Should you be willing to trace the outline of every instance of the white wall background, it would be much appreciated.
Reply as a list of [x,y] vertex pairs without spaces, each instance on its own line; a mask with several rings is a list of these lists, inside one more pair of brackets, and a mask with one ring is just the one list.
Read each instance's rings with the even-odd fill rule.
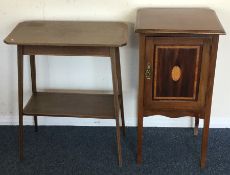
[[[230,34],[230,0],[195,0],[191,1],[177,0],[161,0],[157,1],[149,0],[118,0],[114,1],[108,0],[40,0],[33,1],[29,0],[0,0],[0,100],[0,125],[18,125],[17,106],[17,72],[16,47],[7,45],[3,43],[4,39],[17,23],[26,20],[82,20],[123,21],[129,23],[129,38],[128,45],[121,49],[121,63],[123,87],[126,125],[131,126],[136,126],[137,116],[137,96],[138,74],[138,47],[137,36],[134,32],[133,25],[135,22],[136,10],[141,7],[208,7],[215,10],[227,33]],[[108,59],[77,58],[40,56],[37,60],[37,77],[39,90],[52,89],[76,89],[80,90],[85,89],[89,90],[94,89],[107,91],[112,89],[110,63]],[[214,90],[211,121],[211,127],[230,127],[230,71],[229,67],[230,63],[229,53],[230,45],[230,35],[220,37],[219,47]],[[81,125],[110,126],[116,123],[111,120],[84,119],[70,118],[61,118],[39,117],[39,125]],[[190,118],[171,119],[161,116],[145,118],[144,123],[145,126],[165,126],[188,127],[193,126],[193,120]],[[31,93],[28,59],[26,59],[24,88],[26,102]],[[25,124],[33,124],[32,117],[25,117]]]

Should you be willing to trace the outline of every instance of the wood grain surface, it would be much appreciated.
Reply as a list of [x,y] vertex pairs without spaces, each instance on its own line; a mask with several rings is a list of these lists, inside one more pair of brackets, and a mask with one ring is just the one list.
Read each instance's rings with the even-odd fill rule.
[[206,8],[144,8],[138,10],[136,24],[135,28],[135,32],[142,33],[177,33],[198,34],[226,34],[216,15],[214,11],[210,9]]
[[35,93],[37,94],[33,94],[30,100],[24,109],[23,112],[24,115],[53,116],[80,117],[94,118],[114,119],[114,110],[113,95],[105,94],[86,94],[64,93],[57,93],[39,92]]
[[4,41],[8,44],[27,45],[60,46],[107,46],[111,47],[112,46],[116,47],[126,45],[127,41],[127,25],[123,23],[119,22],[87,22],[81,21],[83,22],[75,21],[24,21],[26,22],[19,23],[11,33],[7,37]]

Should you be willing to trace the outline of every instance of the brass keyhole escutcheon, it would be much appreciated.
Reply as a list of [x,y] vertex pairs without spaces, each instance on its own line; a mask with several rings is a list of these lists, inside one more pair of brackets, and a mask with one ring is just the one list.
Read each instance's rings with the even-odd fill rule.
[[178,66],[174,66],[171,72],[171,76],[174,82],[175,80],[175,82],[179,80],[180,80],[182,73],[181,68]]
[[149,79],[147,80],[151,79],[152,75],[151,63],[150,65],[148,62],[147,67],[145,71],[145,75],[146,79]]

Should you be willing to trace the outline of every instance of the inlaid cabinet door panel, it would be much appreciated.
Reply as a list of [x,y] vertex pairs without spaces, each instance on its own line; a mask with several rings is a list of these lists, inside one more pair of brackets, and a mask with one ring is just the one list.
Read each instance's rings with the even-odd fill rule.
[[[204,103],[204,96],[206,89],[206,85],[207,81],[204,75],[208,72],[209,55],[205,53],[209,53],[207,49],[210,49],[209,38],[181,37],[147,37],[146,40],[145,73],[145,98],[144,105],[152,108],[156,107],[159,108],[163,108],[166,102],[168,107],[170,103],[173,108],[178,108],[182,107],[179,103],[183,101],[183,107],[187,105],[188,109],[197,108],[201,107]],[[155,104],[153,103],[158,102]]]

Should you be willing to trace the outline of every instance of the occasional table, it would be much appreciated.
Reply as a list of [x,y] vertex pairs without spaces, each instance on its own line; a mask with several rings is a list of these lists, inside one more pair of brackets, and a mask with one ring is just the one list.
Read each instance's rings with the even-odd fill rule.
[[[116,137],[118,153],[118,158],[119,166],[122,166],[122,158],[120,138],[120,119],[121,117],[123,133],[125,134],[125,127],[123,103],[121,75],[120,64],[119,47],[127,44],[127,25],[119,22],[88,22],[66,21],[24,21],[26,22],[19,23],[11,33],[7,37],[4,41],[8,44],[13,44],[17,45],[18,63],[18,86],[19,120],[19,155],[20,159],[23,159],[23,116],[25,115],[34,116],[35,126],[35,130],[37,130],[37,116],[52,116],[56,117],[60,116],[69,117],[93,118],[106,119],[116,119]],[[111,62],[113,86],[113,94],[99,94],[77,93],[65,93],[43,92],[38,92],[36,86],[36,78],[35,55],[89,56],[97,56],[110,58]],[[30,58],[32,89],[32,96],[23,109],[23,56],[29,54]]]
[[205,167],[205,163],[207,151],[208,136],[211,108],[217,51],[219,35],[226,34],[213,10],[205,8],[143,8],[138,11],[135,32],[139,33],[139,86],[138,109],[138,138],[137,161],[140,165],[142,161],[143,117],[155,115],[162,115],[174,118],[176,117],[189,116],[195,117],[195,129],[194,134],[197,135],[198,131],[199,118],[204,119],[204,125],[202,141],[201,156],[201,168]]

